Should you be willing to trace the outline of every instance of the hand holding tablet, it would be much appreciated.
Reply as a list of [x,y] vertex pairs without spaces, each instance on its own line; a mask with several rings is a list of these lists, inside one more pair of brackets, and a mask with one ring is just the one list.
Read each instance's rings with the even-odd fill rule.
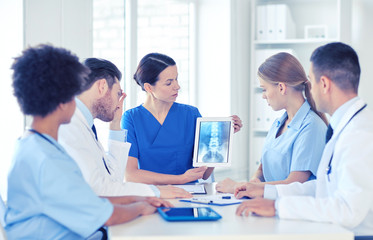
[[234,130],[234,125],[231,117],[223,117],[215,118],[209,117],[211,118],[197,118],[195,137],[194,151],[193,160],[193,166],[196,167],[204,166],[211,167],[229,167],[231,164],[231,159],[232,141]]

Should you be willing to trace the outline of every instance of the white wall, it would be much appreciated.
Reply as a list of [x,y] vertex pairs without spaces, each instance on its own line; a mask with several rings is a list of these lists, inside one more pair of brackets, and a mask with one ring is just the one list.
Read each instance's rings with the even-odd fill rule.
[[31,46],[42,43],[50,43],[55,46],[67,48],[77,55],[81,59],[93,56],[92,55],[92,0],[81,0],[77,1],[73,0],[34,0],[30,1],[25,1],[24,15],[25,19],[25,30],[24,32],[25,46]]
[[22,134],[24,125],[24,118],[17,103],[16,99],[13,95],[13,90],[11,86],[12,81],[11,76],[12,72],[10,68],[13,62],[13,58],[20,55],[23,48],[23,0],[18,0],[8,1],[4,0],[0,0],[0,31],[1,35],[0,42],[0,77],[2,84],[0,91],[0,107],[1,111],[0,126],[0,146],[1,151],[0,170],[0,193],[3,199],[7,200],[7,177],[16,141]]
[[356,50],[358,54],[362,72],[361,71],[361,76],[359,90],[359,95],[367,102],[371,109],[373,109],[373,96],[372,92],[373,88],[373,45],[372,47],[373,39],[373,30],[372,26],[373,20],[373,0],[353,0],[352,13],[352,47]]

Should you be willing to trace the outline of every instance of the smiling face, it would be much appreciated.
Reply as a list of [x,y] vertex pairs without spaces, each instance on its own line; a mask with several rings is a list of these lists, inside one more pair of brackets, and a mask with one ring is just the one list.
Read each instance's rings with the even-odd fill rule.
[[178,77],[178,73],[176,65],[172,66],[170,66],[166,68],[159,74],[158,79],[154,86],[148,84],[149,90],[146,91],[150,92],[153,96],[153,97],[160,101],[170,103],[175,101],[178,95],[178,92],[180,88],[177,78]]
[[260,83],[260,88],[261,86],[263,92],[262,95],[263,99],[266,99],[269,106],[271,106],[274,111],[282,110],[284,107],[283,101],[283,97],[279,88],[279,85],[277,84],[273,84],[266,81],[259,77]]

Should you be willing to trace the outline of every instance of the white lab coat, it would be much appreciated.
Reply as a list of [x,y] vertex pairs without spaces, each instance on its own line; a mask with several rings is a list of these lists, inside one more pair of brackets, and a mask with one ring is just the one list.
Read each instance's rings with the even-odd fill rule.
[[[310,181],[303,184],[295,183],[288,185],[277,185],[276,187],[279,199],[276,202],[276,208],[280,218],[291,219],[300,219],[324,222],[332,222],[338,224],[351,230],[357,235],[373,235],[373,113],[367,107],[360,112],[348,123],[351,118],[365,103],[359,98],[347,111],[336,128],[332,137],[325,147],[321,161],[317,173],[317,180]],[[333,153],[333,158],[331,164],[331,172],[328,177],[326,173],[326,169]]]
[[[108,150],[107,154],[99,141],[96,141],[95,136],[92,130],[84,116],[80,110],[76,108],[75,112],[69,124],[60,125],[58,136],[58,141],[66,150],[71,157],[76,161],[82,172],[85,180],[91,187],[98,196],[120,196],[127,195],[150,196],[155,196],[154,192],[150,186],[145,184],[128,182],[124,182],[125,170],[128,158],[128,154],[131,144],[126,142],[122,142],[109,139],[108,144]],[[111,174],[107,172],[102,159],[104,156],[106,164],[109,169]]]

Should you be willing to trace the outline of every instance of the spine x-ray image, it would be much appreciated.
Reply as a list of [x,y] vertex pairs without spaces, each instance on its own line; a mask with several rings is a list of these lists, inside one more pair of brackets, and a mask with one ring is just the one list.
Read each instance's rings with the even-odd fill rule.
[[228,161],[228,149],[230,129],[231,121],[227,121],[225,122],[201,122],[199,139],[198,154],[198,162],[213,163],[220,163]]

